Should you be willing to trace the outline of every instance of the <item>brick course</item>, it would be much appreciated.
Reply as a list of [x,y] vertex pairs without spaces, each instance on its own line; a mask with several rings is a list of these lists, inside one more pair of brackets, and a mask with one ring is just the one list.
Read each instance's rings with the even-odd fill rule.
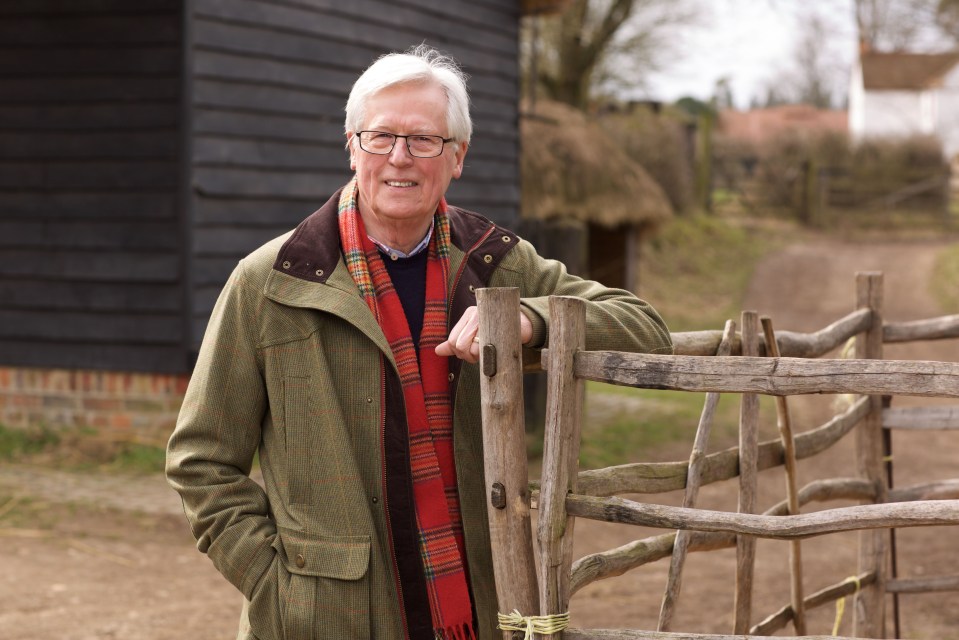
[[163,443],[172,431],[189,379],[189,375],[169,375],[123,372],[0,367],[0,424],[13,428],[25,428],[39,425],[57,429],[88,428],[110,432],[136,440]]

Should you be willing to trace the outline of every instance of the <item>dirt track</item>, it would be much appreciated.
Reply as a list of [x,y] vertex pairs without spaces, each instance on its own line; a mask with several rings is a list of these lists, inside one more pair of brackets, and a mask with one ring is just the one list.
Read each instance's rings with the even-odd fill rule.
[[[9,465],[0,469],[0,623],[0,638],[42,640],[122,638],[126,640],[215,639],[234,637],[240,596],[195,549],[177,500],[160,477],[126,478],[76,474]],[[791,246],[763,263],[749,290],[745,306],[772,316],[778,329],[805,331],[819,329],[853,309],[855,271],[884,270],[887,320],[910,320],[942,314],[924,288],[936,251],[945,245],[936,242],[859,245],[831,241]],[[587,587],[572,600],[573,626],[654,629],[667,567],[662,561],[632,573]],[[735,551],[690,555],[674,629],[697,633],[730,632]],[[926,433],[919,440],[896,436],[894,447],[897,485],[958,476],[959,434]],[[900,533],[900,575],[959,573],[955,528]],[[903,596],[903,629],[907,638],[959,639],[959,595]],[[811,592],[855,573],[855,534],[809,540],[803,544],[807,589]],[[787,602],[784,543],[760,541],[755,607],[757,620]],[[653,533],[599,523],[577,522],[577,555],[604,549]],[[834,475],[853,459],[845,444],[832,453],[800,464],[801,482]],[[959,341],[888,349],[890,357],[959,361]],[[735,510],[736,486],[730,482],[703,488],[700,506]],[[815,427],[829,409],[821,402],[795,405],[796,430]],[[782,481],[779,473],[762,473],[761,509],[782,498]],[[812,613],[810,633],[829,634],[835,610],[828,606]],[[679,449],[661,454],[674,459],[684,458],[689,452]],[[682,496],[670,495],[667,502],[677,504]],[[5,502],[7,496],[19,496],[14,504]],[[849,633],[848,611],[842,633]]]

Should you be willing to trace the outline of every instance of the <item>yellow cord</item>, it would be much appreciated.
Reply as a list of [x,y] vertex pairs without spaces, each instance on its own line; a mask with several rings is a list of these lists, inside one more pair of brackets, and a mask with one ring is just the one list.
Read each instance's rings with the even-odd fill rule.
[[524,640],[531,640],[533,633],[549,635],[558,633],[566,629],[569,623],[569,613],[557,614],[546,616],[522,616],[517,609],[510,614],[506,615],[498,612],[499,629],[506,631],[525,631]]
[[[838,635],[844,612],[846,596],[845,596],[837,600],[836,605],[836,617],[832,631],[832,635],[834,636]],[[845,583],[854,582],[856,587],[854,592],[852,595],[858,594],[861,588],[860,580],[858,576],[851,576],[844,581]]]

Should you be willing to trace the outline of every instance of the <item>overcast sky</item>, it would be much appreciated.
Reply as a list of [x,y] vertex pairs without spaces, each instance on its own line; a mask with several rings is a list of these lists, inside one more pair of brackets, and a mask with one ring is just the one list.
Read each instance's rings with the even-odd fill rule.
[[746,108],[755,95],[765,96],[765,87],[795,66],[795,51],[801,27],[807,14],[814,11],[828,22],[830,34],[823,45],[839,82],[845,83],[856,52],[856,32],[850,0],[702,0],[698,0],[701,10],[699,24],[683,26],[676,31],[676,53],[663,63],[665,68],[650,79],[645,97],[671,102],[685,95],[707,100],[713,96],[716,82],[725,76],[729,79],[736,107]]

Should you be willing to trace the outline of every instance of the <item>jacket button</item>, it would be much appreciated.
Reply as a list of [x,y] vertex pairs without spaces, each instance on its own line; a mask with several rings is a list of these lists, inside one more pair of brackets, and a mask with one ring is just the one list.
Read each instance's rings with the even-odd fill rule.
[[451,383],[453,381],[455,377],[453,373],[452,372],[448,374],[448,379]]
[[372,503],[374,504],[378,504],[379,500],[377,496],[373,496],[372,499]]
[[324,271],[322,269],[318,269],[315,273],[316,276],[321,277],[324,275]]
[[510,236],[505,235],[503,236],[502,237],[502,241],[505,243],[510,243],[511,241],[511,240]]
[[484,255],[483,259],[485,263],[489,264],[493,262],[493,256],[489,254],[485,254],[487,255]]
[[296,562],[297,567],[302,568],[305,566],[305,559],[303,555],[302,554],[298,554],[295,559],[295,564]]
[[291,265],[291,262],[289,261],[284,261],[282,264],[283,268],[286,269],[290,269]]
[[371,397],[367,397],[366,401],[367,403],[371,403],[373,402],[373,398]]

